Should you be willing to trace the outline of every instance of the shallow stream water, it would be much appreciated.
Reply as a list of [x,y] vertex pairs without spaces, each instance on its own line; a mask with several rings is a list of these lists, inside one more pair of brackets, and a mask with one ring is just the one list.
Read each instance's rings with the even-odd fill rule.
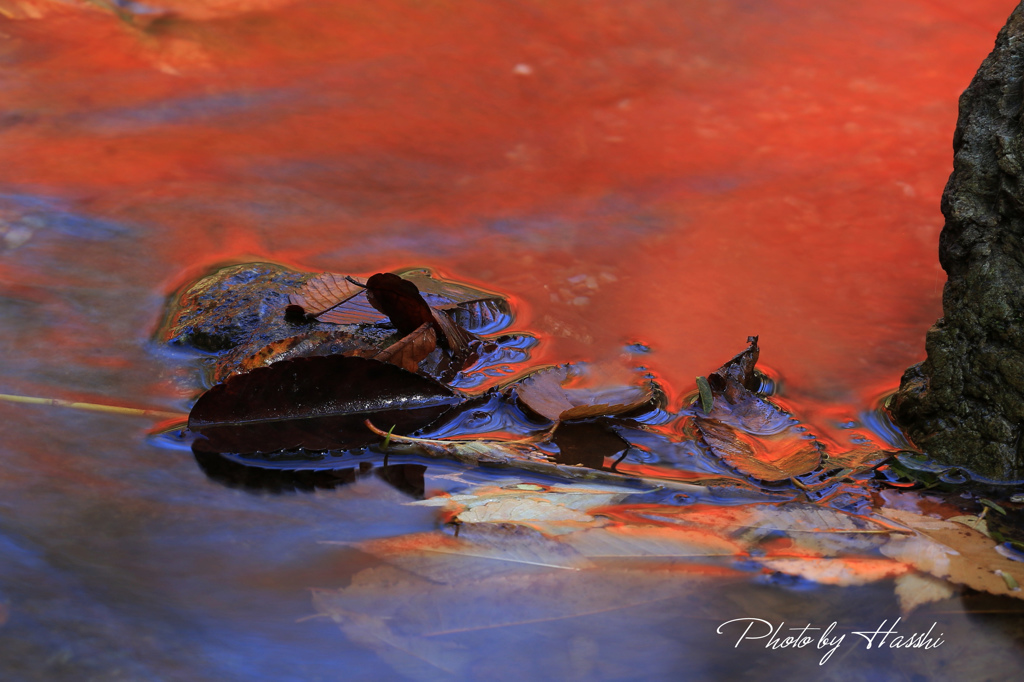
[[[779,401],[822,437],[841,442],[851,430],[883,444],[887,436],[874,411],[907,366],[923,359],[924,332],[941,313],[942,272],[938,264],[939,198],[949,171],[957,101],[1015,3],[1009,0],[880,2],[771,0],[487,3],[228,0],[93,4],[39,0],[0,3],[0,393],[186,413],[197,393],[196,360],[153,341],[169,296],[190,280],[225,262],[268,260],[308,270],[361,274],[419,265],[511,296],[517,328],[538,336],[532,363],[588,361],[628,373],[640,363],[665,387],[672,410],[710,372],[760,335],[761,363],[779,382]],[[1009,680],[1021,670],[1020,609],[1001,601],[951,600],[911,619],[911,630],[940,622],[948,644],[933,651],[891,652],[848,648],[824,669],[813,652],[736,649],[714,630],[727,619],[748,616],[866,630],[900,615],[889,583],[842,589],[695,574],[677,596],[596,615],[438,637],[475,655],[461,668],[415,666],[368,645],[316,615],[309,588],[343,588],[374,559],[334,544],[431,530],[437,514],[370,473],[349,485],[280,495],[226,486],[200,468],[191,452],[153,436],[172,419],[0,402],[0,678],[13,680],[752,679],[773,670],[796,679],[976,679]],[[423,485],[437,491],[487,475],[431,462]],[[629,589],[609,578],[591,590]]]

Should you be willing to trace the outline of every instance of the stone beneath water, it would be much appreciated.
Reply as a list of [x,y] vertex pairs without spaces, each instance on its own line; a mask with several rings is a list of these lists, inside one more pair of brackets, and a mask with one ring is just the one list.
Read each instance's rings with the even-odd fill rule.
[[986,476],[1006,480],[1024,479],[1022,432],[1024,425],[1024,130],[1021,119],[1024,102],[1024,3],[1020,4],[999,34],[994,48],[960,99],[959,117],[954,139],[954,169],[942,197],[942,210],[946,220],[940,239],[940,261],[948,276],[943,295],[943,317],[929,330],[926,341],[927,360],[907,370],[890,408],[896,420],[922,449],[939,461],[960,466]]
[[386,344],[394,330],[366,326],[326,324],[314,321],[295,323],[286,319],[285,310],[289,304],[288,295],[318,273],[300,272],[274,263],[254,262],[220,267],[187,286],[170,301],[165,319],[157,333],[158,341],[174,346],[189,348],[218,355],[211,358],[208,370],[210,384],[221,381],[231,374],[252,368],[244,365],[247,358],[276,342],[295,337],[315,339],[318,335],[327,338],[325,352],[341,353],[348,349],[343,340],[351,333],[352,348]]

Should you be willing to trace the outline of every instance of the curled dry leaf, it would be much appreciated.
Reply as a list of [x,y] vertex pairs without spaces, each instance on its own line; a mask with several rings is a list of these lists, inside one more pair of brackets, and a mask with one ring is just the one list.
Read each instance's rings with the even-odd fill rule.
[[413,282],[392,273],[378,273],[367,279],[367,298],[374,307],[386,315],[402,336],[407,336],[424,324],[431,324],[434,328],[438,339],[451,353],[455,357],[465,361],[471,354],[469,344],[477,337],[464,329],[451,319],[446,312],[433,309],[425,300]]
[[366,283],[367,298],[372,306],[388,317],[400,335],[406,336],[423,324],[434,324],[433,311],[420,294],[415,284],[392,273],[377,273],[369,278]]
[[408,433],[429,424],[461,400],[453,391],[432,379],[371,359],[332,355],[288,360],[232,377],[203,394],[190,412],[189,429],[207,438],[202,448],[216,452],[244,454],[273,452],[295,448],[314,450],[340,449],[365,445],[377,438],[363,426],[368,416],[394,427],[394,433]]
[[564,421],[622,414],[638,409],[652,402],[655,398],[655,391],[652,382],[639,386],[621,387],[605,390],[570,389],[563,386],[572,376],[569,365],[543,369],[530,375],[517,384],[516,390],[519,400],[534,412],[552,421]]
[[289,295],[289,304],[301,307],[306,318],[315,318],[323,322],[335,324],[371,324],[384,320],[380,312],[373,308],[366,299],[365,288],[365,280],[332,273],[325,273],[307,281],[297,292]]

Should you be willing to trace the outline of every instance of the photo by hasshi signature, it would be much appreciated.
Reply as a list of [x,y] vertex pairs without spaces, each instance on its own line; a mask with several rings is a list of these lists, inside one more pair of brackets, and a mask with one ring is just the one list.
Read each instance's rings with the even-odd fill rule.
[[[823,666],[844,642],[846,634],[833,634],[839,623],[834,621],[826,627],[814,627],[809,623],[802,627],[785,627],[785,632],[794,634],[782,635],[785,622],[774,625],[769,621],[753,617],[734,618],[719,625],[716,631],[720,635],[725,634],[740,633],[733,648],[738,648],[745,641],[767,640],[763,646],[767,649],[801,649],[813,646],[818,650],[827,650],[818,664]],[[865,649],[936,649],[946,641],[942,639],[944,633],[932,634],[938,624],[934,621],[926,632],[902,633],[896,629],[902,618],[897,617],[890,625],[888,619],[883,620],[874,630],[853,631],[848,633],[859,637],[865,642]]]

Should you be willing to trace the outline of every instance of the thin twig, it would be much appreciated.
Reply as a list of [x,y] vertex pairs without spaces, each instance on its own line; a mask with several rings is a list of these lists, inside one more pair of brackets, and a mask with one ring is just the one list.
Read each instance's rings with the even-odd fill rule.
[[188,418],[186,413],[156,410],[74,401],[52,398],[44,398],[4,394],[0,394],[0,401],[25,404],[46,405],[89,411],[135,416],[143,416],[161,419],[180,418]]

